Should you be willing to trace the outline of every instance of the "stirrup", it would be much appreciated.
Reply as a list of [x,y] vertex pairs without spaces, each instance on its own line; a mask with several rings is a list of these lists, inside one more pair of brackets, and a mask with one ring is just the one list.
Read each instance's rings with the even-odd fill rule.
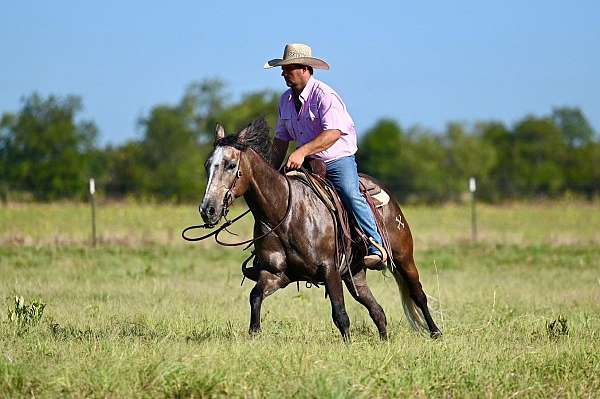
[[381,270],[385,269],[385,264],[387,260],[387,253],[383,247],[379,244],[371,237],[368,238],[370,242],[376,249],[380,251],[381,255],[374,254],[366,255],[363,259],[364,264],[367,269],[376,270]]

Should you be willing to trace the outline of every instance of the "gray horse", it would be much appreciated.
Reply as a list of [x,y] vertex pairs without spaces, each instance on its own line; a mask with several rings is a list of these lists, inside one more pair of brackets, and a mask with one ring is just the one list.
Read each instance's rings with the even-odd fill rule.
[[[342,279],[354,299],[366,307],[379,332],[381,339],[387,338],[387,321],[382,308],[377,302],[367,284],[366,273],[360,257],[355,257],[348,271],[341,275],[336,263],[335,246],[335,223],[326,206],[308,186],[294,179],[288,179],[269,164],[269,154],[271,145],[268,127],[264,119],[257,119],[236,135],[225,136],[224,129],[218,124],[215,133],[215,145],[205,164],[208,180],[205,194],[200,207],[201,215],[205,223],[216,226],[234,199],[243,196],[255,219],[254,238],[264,236],[255,242],[255,258],[251,273],[246,274],[257,283],[250,293],[251,318],[249,330],[251,334],[260,332],[260,313],[263,300],[277,290],[297,281],[320,282],[324,284],[331,303],[333,320],[345,340],[349,338],[349,320],[344,303]],[[414,330],[428,332],[433,339],[442,335],[431,316],[413,257],[413,243],[410,229],[397,202],[392,199],[383,209],[384,220],[395,266],[390,269],[399,288],[406,317]]]

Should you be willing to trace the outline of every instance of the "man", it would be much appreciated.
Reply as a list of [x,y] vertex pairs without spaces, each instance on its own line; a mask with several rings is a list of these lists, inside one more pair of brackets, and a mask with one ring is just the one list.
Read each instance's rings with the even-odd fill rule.
[[279,104],[279,117],[276,127],[276,133],[272,149],[272,163],[276,168],[281,165],[287,152],[290,141],[296,141],[299,146],[288,158],[286,166],[291,169],[296,169],[302,166],[305,158],[316,158],[324,161],[326,165],[327,177],[337,189],[347,209],[352,212],[359,226],[372,241],[364,260],[366,268],[375,268],[388,258],[382,244],[382,240],[377,228],[373,213],[359,189],[359,180],[354,155],[357,149],[357,137],[353,121],[347,111],[345,105],[337,93],[324,83],[313,77],[313,68],[329,70],[329,65],[324,61],[312,56],[311,48],[304,44],[287,44],[285,48],[283,58],[270,60],[264,65],[265,69],[281,66],[283,78],[290,89],[282,94]]

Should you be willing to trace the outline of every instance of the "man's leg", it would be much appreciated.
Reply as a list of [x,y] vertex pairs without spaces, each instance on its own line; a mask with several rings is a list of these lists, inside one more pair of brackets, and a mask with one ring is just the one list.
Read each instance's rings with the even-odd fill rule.
[[[359,226],[368,237],[372,237],[378,244],[382,246],[382,240],[377,228],[374,216],[359,188],[359,180],[357,171],[357,167],[354,156],[348,156],[326,163],[327,169],[327,178],[331,181],[338,191],[347,209],[352,212]],[[378,255],[383,258],[382,252],[373,245],[369,245],[369,255]]]

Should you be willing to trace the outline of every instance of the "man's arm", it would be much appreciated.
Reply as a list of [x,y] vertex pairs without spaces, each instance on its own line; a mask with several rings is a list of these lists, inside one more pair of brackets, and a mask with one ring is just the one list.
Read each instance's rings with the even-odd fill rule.
[[[341,136],[341,131],[337,129],[323,130],[317,137],[295,150],[289,157],[286,166],[291,169],[297,169],[301,167],[306,156],[312,155],[325,150],[332,146]],[[287,149],[287,141],[286,143],[286,151]],[[284,151],[283,155],[285,155]]]
[[288,149],[289,141],[282,140],[277,138],[275,138],[272,145],[271,150],[271,164],[274,168],[279,169],[283,161]]

